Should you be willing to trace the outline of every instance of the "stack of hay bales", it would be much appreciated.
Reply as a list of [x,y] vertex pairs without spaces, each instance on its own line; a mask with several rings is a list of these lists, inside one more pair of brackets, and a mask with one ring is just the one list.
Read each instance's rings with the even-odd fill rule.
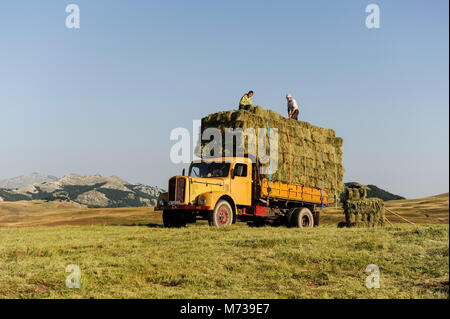
[[[202,119],[201,124],[201,134],[208,128],[218,128],[222,133],[223,155],[227,156],[231,155],[225,147],[225,128],[240,128],[244,131],[249,128],[254,128],[257,136],[259,128],[265,128],[264,134],[268,134],[267,123],[271,129],[278,128],[278,164],[277,171],[271,175],[273,181],[297,183],[305,186],[329,189],[329,203],[339,201],[339,196],[344,190],[343,178],[344,170],[342,163],[342,148],[343,140],[335,135],[335,130],[318,127],[309,123],[286,118],[273,111],[264,109],[258,106],[248,111],[242,110],[213,113]],[[248,140],[244,139],[239,146],[234,140],[234,148],[241,147],[245,154],[249,154]],[[210,141],[202,141],[201,147],[197,147],[196,154],[200,156],[203,147]],[[268,139],[266,135],[266,150],[269,155]],[[274,147],[273,141],[270,147]]]
[[384,203],[381,199],[375,198],[366,198],[367,194],[367,190],[362,187],[354,187],[348,188],[345,191],[344,211],[347,226],[367,227],[382,226],[384,225],[385,215]]
[[361,184],[353,183],[357,185],[354,185],[349,187],[345,187],[344,191],[341,197],[341,200],[343,203],[348,200],[354,200],[365,199],[367,196],[367,191],[370,189],[366,186]]

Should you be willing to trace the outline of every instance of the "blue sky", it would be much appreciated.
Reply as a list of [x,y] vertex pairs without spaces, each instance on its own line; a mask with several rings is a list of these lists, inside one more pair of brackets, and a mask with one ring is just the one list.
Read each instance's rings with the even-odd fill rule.
[[[169,163],[169,150],[174,143],[169,140],[170,131],[177,127],[191,128],[193,120],[217,111],[233,109],[244,92],[253,88],[255,104],[286,114],[285,93],[291,92],[300,104],[300,118],[316,125],[334,129],[344,140],[345,181],[357,181],[378,186],[408,197],[426,196],[449,191],[449,66],[448,1],[272,1],[60,1],[2,1],[0,14],[0,179],[38,171],[58,176],[73,172],[87,174],[117,175],[130,181],[166,187],[168,177],[181,171],[181,166]],[[81,11],[81,28],[77,30],[65,28],[65,6],[70,3],[78,4]],[[365,28],[365,6],[373,2],[380,6],[381,29]]]

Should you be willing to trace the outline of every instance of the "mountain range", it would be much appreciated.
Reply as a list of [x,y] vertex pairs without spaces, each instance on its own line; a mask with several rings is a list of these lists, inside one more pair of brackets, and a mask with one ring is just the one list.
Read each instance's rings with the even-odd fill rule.
[[34,184],[38,184],[52,181],[53,180],[57,179],[57,177],[49,175],[37,173],[33,173],[31,174],[25,175],[12,178],[8,179],[0,180],[0,188],[11,189],[18,189],[28,185]]
[[116,176],[103,177],[100,175],[89,175],[69,174],[59,178],[43,174],[34,173],[32,174],[0,181],[0,201],[38,200],[70,202],[75,203],[87,207],[131,207],[152,206],[156,205],[157,198],[163,190],[158,187],[149,186],[144,184],[136,184],[128,182]]

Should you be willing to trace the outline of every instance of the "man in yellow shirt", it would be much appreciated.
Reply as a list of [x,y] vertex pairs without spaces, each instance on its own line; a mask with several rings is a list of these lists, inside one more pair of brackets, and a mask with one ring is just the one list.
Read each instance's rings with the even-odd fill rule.
[[239,110],[250,110],[250,108],[253,108],[253,102],[251,98],[253,95],[254,94],[252,90],[249,91],[249,92],[243,95],[239,103]]

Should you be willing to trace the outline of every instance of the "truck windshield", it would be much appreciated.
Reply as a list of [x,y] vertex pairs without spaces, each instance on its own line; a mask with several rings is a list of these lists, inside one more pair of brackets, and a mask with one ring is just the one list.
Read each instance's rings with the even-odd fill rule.
[[193,163],[190,169],[189,176],[196,177],[206,178],[213,177],[227,177],[229,173],[230,169],[230,163],[218,163],[212,162],[210,163],[203,162],[199,163]]

